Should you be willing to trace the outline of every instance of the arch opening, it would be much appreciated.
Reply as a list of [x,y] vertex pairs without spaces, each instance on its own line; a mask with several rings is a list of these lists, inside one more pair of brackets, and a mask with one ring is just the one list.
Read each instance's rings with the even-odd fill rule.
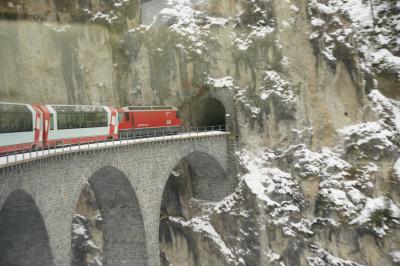
[[196,97],[190,101],[182,107],[180,109],[182,113],[182,118],[188,125],[196,127],[215,126],[222,126],[226,125],[226,113],[225,108],[221,101],[220,101],[215,98],[209,97],[202,98]]
[[73,217],[72,230],[72,248],[73,252],[72,261],[72,265],[147,265],[147,254],[143,219],[138,199],[128,179],[124,173],[113,167],[107,166],[96,171],[90,178],[82,192],[75,208],[75,213]]
[[49,239],[43,218],[34,200],[29,194],[22,190],[17,190],[9,195],[0,213],[0,265],[37,266],[43,266],[54,265],[50,247]]
[[160,247],[160,257],[161,265],[178,265],[183,263],[186,265],[196,265],[207,264],[207,251],[203,246],[196,244],[200,241],[194,241],[198,236],[191,230],[182,225],[179,221],[183,222],[204,215],[201,205],[205,202],[215,202],[221,200],[232,192],[229,180],[224,170],[218,162],[218,161],[208,154],[201,152],[193,152],[181,159],[171,173],[164,189],[160,211],[159,239]]

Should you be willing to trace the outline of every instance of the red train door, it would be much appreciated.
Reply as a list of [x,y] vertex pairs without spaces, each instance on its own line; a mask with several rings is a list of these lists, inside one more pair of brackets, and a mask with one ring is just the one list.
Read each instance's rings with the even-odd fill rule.
[[32,105],[32,109],[33,108],[35,112],[34,133],[34,141],[36,146],[40,147],[42,146],[43,136],[43,126],[42,128],[43,121],[43,114],[41,110],[38,105]]
[[48,137],[50,128],[51,116],[50,112],[45,105],[37,105],[40,110],[41,110],[42,114],[42,122],[43,138],[43,142],[45,146],[47,145]]
[[173,119],[173,113],[170,111],[166,111],[165,114],[166,117],[165,122],[166,126],[172,126],[173,124],[172,125]]

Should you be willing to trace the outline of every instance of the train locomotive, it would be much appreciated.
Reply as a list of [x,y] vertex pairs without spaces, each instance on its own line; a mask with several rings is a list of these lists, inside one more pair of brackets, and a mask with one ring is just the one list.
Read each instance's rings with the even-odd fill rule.
[[166,133],[176,133],[179,129],[182,123],[178,116],[178,112],[176,108],[168,106],[129,106],[118,108],[107,106],[77,105],[37,105],[0,102],[0,155],[7,153],[17,152],[34,148],[49,148],[60,146],[103,141],[110,139],[116,140],[122,138],[135,136],[145,136],[149,134],[153,135],[161,132]]
[[119,137],[129,136],[131,134],[142,136],[152,136],[160,134],[176,133],[181,125],[181,120],[179,119],[178,110],[171,106],[129,106],[118,109],[118,127]]

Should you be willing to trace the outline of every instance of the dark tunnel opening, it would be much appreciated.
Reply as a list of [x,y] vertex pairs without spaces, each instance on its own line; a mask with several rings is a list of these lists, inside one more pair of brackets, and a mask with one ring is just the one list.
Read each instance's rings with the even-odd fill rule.
[[41,214],[32,197],[24,191],[20,190],[16,190],[9,196],[0,213],[0,265],[36,266],[45,266],[54,265],[51,253],[48,234]]
[[202,98],[196,97],[189,101],[180,107],[180,111],[184,124],[190,126],[196,127],[215,126],[226,126],[226,111],[224,105],[218,100],[214,98],[210,97]]
[[225,109],[223,105],[219,100],[212,98],[206,98],[200,102],[200,109],[198,113],[198,122],[197,122],[199,127],[208,126],[216,126],[225,125],[226,121],[225,120]]

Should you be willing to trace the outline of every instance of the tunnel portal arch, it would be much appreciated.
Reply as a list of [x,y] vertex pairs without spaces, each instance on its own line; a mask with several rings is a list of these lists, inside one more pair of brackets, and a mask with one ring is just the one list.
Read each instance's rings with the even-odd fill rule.
[[55,265],[52,257],[48,235],[43,218],[33,198],[28,193],[23,190],[16,190],[9,195],[0,212],[0,265],[39,266],[51,266]]
[[222,101],[213,97],[209,96],[201,96],[195,97],[188,101],[179,109],[184,123],[187,125],[195,127],[216,126],[224,126],[227,124],[226,117],[226,109]]
[[197,119],[197,123],[199,127],[210,126],[216,126],[225,125],[226,123],[225,112],[225,108],[223,104],[218,100],[214,98],[208,97],[200,101],[199,106],[196,108],[199,108],[196,119]]
[[147,255],[144,225],[142,214],[137,196],[128,178],[123,172],[112,166],[104,166],[92,174],[88,180],[90,186],[94,193],[96,202],[101,214],[103,239],[103,259],[102,263],[105,265],[118,265],[122,266],[127,265],[147,265]]

